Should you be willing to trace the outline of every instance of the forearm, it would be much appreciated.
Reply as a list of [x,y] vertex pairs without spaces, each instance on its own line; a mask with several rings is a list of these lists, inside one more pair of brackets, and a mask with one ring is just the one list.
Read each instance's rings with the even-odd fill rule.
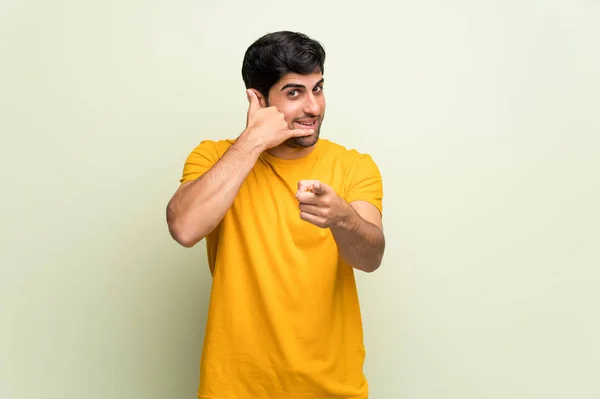
[[379,227],[365,220],[348,204],[348,216],[335,225],[330,228],[339,250],[341,257],[354,268],[367,272],[374,272],[380,265],[382,260],[385,247],[385,240],[383,232]]
[[254,166],[263,149],[259,144],[246,139],[242,135],[205,174],[196,180],[182,187],[175,194],[169,203],[167,209],[167,220],[171,234],[175,240],[184,246],[189,247],[193,246],[215,229],[231,206],[242,184]]

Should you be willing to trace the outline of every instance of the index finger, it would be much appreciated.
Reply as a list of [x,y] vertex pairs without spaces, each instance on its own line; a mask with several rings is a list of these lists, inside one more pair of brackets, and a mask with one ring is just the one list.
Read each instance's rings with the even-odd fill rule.
[[314,180],[300,180],[298,183],[298,191],[301,192],[309,191],[314,192],[313,185],[318,181]]

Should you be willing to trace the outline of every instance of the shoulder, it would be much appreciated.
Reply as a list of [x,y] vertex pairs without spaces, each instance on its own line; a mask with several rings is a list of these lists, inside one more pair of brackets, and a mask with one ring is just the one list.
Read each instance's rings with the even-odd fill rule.
[[180,183],[182,184],[198,178],[212,167],[234,142],[231,140],[203,140],[193,148],[186,158]]
[[326,139],[322,139],[323,154],[328,159],[342,167],[349,173],[354,172],[357,168],[364,169],[369,169],[375,173],[379,172],[377,164],[371,155],[354,148],[349,148],[345,146]]
[[349,203],[353,203],[359,201],[365,203],[369,203],[375,207],[381,215],[383,208],[383,185],[382,176],[378,166],[370,154],[354,149],[350,149],[342,145],[328,141],[324,141],[324,156],[333,161],[334,167],[343,170],[344,182],[340,195]]
[[193,148],[189,155],[191,157],[198,156],[202,156],[219,159],[235,141],[231,139],[223,139],[221,140],[203,140]]

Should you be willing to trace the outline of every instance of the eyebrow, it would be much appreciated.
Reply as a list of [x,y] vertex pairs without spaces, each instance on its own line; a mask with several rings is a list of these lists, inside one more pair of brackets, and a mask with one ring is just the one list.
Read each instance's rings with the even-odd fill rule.
[[[288,88],[305,88],[305,86],[297,83],[289,83],[282,87],[281,91],[282,91]],[[324,83],[324,78],[320,79],[315,85],[315,87],[319,85]]]

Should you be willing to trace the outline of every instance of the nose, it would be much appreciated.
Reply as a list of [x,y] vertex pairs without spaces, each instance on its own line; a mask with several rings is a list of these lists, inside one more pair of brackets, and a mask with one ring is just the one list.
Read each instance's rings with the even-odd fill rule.
[[305,103],[303,111],[307,114],[316,116],[320,114],[321,107],[320,104],[314,94],[310,93],[306,98],[306,103]]

